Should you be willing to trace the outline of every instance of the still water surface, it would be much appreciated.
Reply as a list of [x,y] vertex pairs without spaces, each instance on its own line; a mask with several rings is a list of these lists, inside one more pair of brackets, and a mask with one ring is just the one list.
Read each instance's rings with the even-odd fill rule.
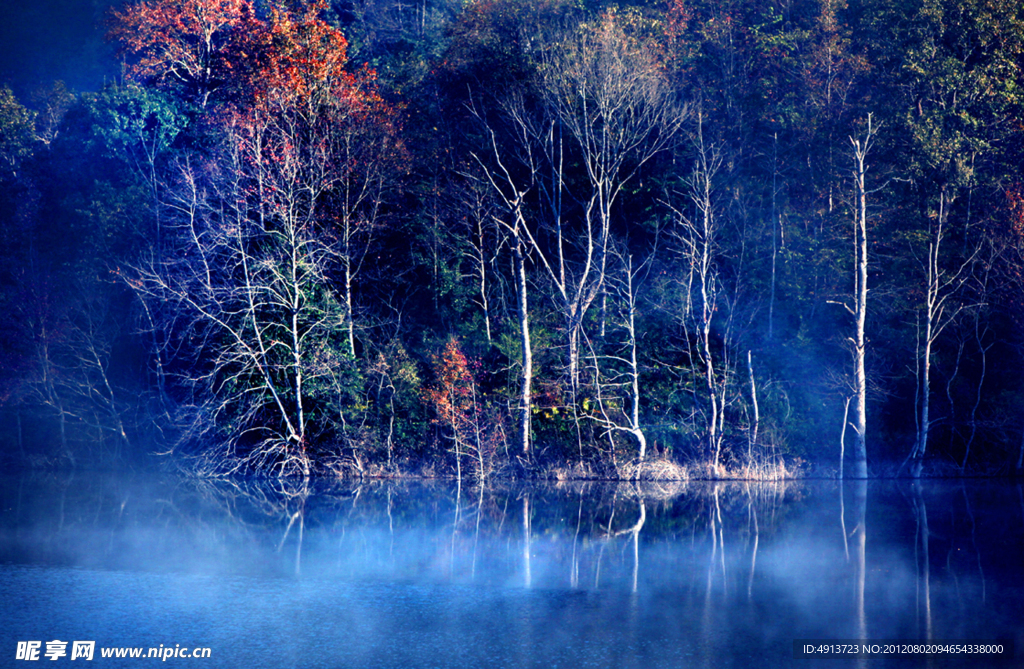
[[[899,481],[629,485],[591,484],[473,489],[446,483],[283,484],[251,481],[211,482],[131,476],[34,474],[0,479],[0,666],[33,666],[15,659],[17,641],[42,640],[40,660],[50,666],[71,662],[71,653],[53,662],[42,656],[48,640],[94,640],[96,667],[152,665],[160,660],[100,658],[102,647],[210,647],[209,659],[168,658],[167,666],[228,667],[757,667],[1024,666],[1024,492],[1019,484],[1001,482]],[[794,639],[861,639],[982,640],[1016,644],[1016,658],[996,664],[983,658],[794,659]]]

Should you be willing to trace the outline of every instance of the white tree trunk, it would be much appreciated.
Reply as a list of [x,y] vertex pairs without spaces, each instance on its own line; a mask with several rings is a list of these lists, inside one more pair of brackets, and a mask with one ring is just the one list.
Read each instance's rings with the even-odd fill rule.
[[854,177],[856,192],[856,259],[855,306],[854,310],[855,324],[854,355],[856,404],[853,426],[855,433],[852,478],[867,479],[866,424],[866,402],[867,388],[865,360],[866,356],[866,339],[865,334],[868,284],[867,201],[866,179],[867,167],[866,161],[876,132],[872,125],[872,119],[869,113],[867,127],[863,140],[851,138],[854,149]]
[[514,250],[516,279],[517,283],[519,320],[521,338],[522,358],[521,391],[519,413],[519,440],[523,456],[528,457],[530,453],[531,419],[532,407],[532,348],[530,334],[527,286],[522,240],[516,235]]
[[752,448],[757,444],[759,424],[759,411],[756,386],[752,362],[752,352],[748,349],[747,358],[747,362],[753,414],[753,422],[751,428],[751,436],[748,445],[748,462],[752,462]]

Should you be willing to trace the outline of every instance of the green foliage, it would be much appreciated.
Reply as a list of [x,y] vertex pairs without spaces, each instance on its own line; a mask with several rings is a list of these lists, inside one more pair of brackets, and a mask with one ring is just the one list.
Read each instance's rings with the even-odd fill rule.
[[7,180],[16,177],[22,162],[32,154],[35,137],[34,114],[19,103],[15,98],[10,88],[6,86],[0,89],[0,178]]
[[165,159],[179,135],[188,125],[188,119],[181,111],[173,99],[159,92],[129,84],[121,88],[112,88],[91,99],[90,103],[94,132],[111,154],[122,160],[140,173],[144,179],[151,179],[160,161]]

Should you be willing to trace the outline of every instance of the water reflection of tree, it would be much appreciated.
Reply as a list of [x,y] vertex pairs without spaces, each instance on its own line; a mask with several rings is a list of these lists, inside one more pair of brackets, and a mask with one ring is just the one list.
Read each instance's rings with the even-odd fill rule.
[[933,638],[933,631],[931,597],[930,564],[930,535],[927,509],[920,479],[915,477],[912,487],[912,502],[916,524],[915,545],[915,557],[917,572],[917,612],[920,617],[923,611],[924,619],[924,625],[923,634],[919,631],[922,637],[930,642]]
[[234,480],[156,478],[142,474],[114,476],[83,476],[72,473],[26,475],[19,479],[16,524],[31,528],[35,541],[42,541],[41,551],[57,562],[85,560],[85,564],[127,565],[133,568],[164,568],[179,559],[179,567],[189,568],[192,563],[203,563],[230,546],[231,550],[258,550],[267,543],[268,530],[283,519],[286,523],[312,491],[290,489],[287,481],[264,484]]
[[[47,518],[55,534],[102,525],[111,546],[125,541],[127,520],[154,533],[161,544],[148,546],[166,564],[175,555],[189,563],[214,562],[226,554],[240,556],[232,568],[244,571],[270,569],[305,573],[329,563],[346,579],[372,573],[414,571],[435,578],[458,581],[503,578],[498,572],[515,567],[515,582],[531,586],[583,588],[623,587],[635,591],[643,590],[643,577],[689,579],[690,571],[666,570],[663,546],[684,541],[715,555],[720,575],[742,555],[751,571],[738,576],[753,590],[757,543],[771,525],[777,491],[765,492],[758,485],[679,483],[664,485],[636,482],[611,485],[584,482],[555,486],[492,485],[459,491],[455,484],[398,482],[367,480],[359,483],[293,479],[184,478],[157,485],[111,480],[104,495],[80,489],[80,479],[49,487]],[[710,517],[717,494],[718,510],[712,521]],[[719,538],[715,549],[710,530]]]
[[853,535],[855,578],[855,612],[856,638],[863,639],[868,639],[868,627],[865,607],[866,565],[866,541],[867,533],[866,520],[867,498],[867,480],[859,479],[850,484],[853,488],[854,503],[853,508],[854,524]]
[[246,479],[228,478],[206,479],[199,478],[192,481],[196,491],[208,501],[222,510],[226,518],[231,520],[236,530],[248,535],[258,544],[260,537],[268,536],[274,524],[284,525],[274,551],[281,555],[291,539],[294,543],[294,575],[301,574],[302,550],[305,533],[307,500],[314,494],[314,488],[309,479]]
[[[1024,489],[1006,486],[999,497],[966,484],[871,484],[872,518],[886,518],[875,527],[871,570],[866,566],[868,483],[861,481],[828,484],[687,483],[661,489],[638,482],[614,485],[591,482],[523,487],[506,482],[459,490],[455,483],[210,480],[177,480],[144,497],[141,484],[115,480],[101,496],[80,477],[15,484],[0,492],[0,500],[22,519],[44,513],[54,546],[91,533],[99,545],[111,546],[103,558],[115,566],[126,528],[142,529],[147,550],[161,560],[153,569],[182,569],[173,560],[197,561],[196,573],[215,562],[218,570],[329,582],[325,597],[355,585],[359,596],[382,584],[415,585],[416,597],[440,583],[445,592],[499,594],[502,615],[508,614],[509,657],[526,666],[570,636],[556,626],[585,608],[591,630],[608,624],[605,640],[619,649],[647,643],[654,629],[670,644],[696,644],[693,661],[713,666],[733,630],[747,631],[751,640],[778,641],[779,631],[763,613],[808,605],[814,626],[835,623],[836,635],[883,637],[899,623],[912,635],[915,610],[915,566],[920,636],[953,637],[961,630],[948,628],[957,610],[984,610],[985,569],[993,583],[1006,573],[992,560],[1010,561],[986,541],[986,533],[1006,517],[992,515],[992,500],[1003,500],[1003,511],[1015,512]],[[466,625],[464,610],[439,612],[436,627]],[[884,610],[873,596],[902,598],[895,611]],[[1003,606],[1007,596],[988,586],[987,597]],[[1012,516],[1013,532],[1020,530],[1020,515]],[[488,622],[470,621],[481,631]],[[31,497],[40,487],[46,499]],[[629,666],[629,656],[614,666]],[[835,492],[846,494],[841,506]]]
[[756,567],[757,554],[759,545],[760,535],[758,520],[757,508],[754,503],[749,484],[745,484],[745,489],[749,502],[749,518],[752,522],[753,536],[753,544],[751,550],[751,558],[747,590],[748,600],[752,600],[753,596],[753,586]]
[[[642,545],[649,543],[655,546],[683,542],[695,551],[708,551],[702,590],[729,593],[728,582],[740,579],[746,582],[748,599],[753,596],[757,558],[762,533],[774,529],[776,509],[786,486],[780,482],[769,484],[719,483],[682,483],[667,488],[635,483],[588,491],[579,486],[572,489],[559,513],[563,516],[569,587],[577,588],[586,583],[595,588],[603,587],[607,575],[615,581],[628,583],[630,589],[640,589],[640,578]],[[680,572],[671,566],[658,564],[647,571],[664,579],[663,567],[680,577],[696,575],[690,571]],[[729,573],[741,561],[746,561],[742,573],[734,577]],[[543,502],[535,499],[534,506],[542,508]],[[650,559],[663,560],[663,556],[657,553]]]
[[[633,554],[632,585],[632,591],[636,593],[638,585],[639,559],[639,535],[646,521],[646,504],[644,496],[636,488],[636,502],[639,508],[637,521],[631,526],[613,531],[610,522],[607,531],[606,540],[611,540],[624,535],[632,536]],[[604,546],[602,544],[602,556]]]

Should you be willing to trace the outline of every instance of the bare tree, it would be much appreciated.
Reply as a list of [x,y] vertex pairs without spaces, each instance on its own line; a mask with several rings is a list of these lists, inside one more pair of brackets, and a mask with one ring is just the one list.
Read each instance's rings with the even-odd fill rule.
[[[367,82],[346,72],[346,42],[341,33],[317,19],[316,8],[298,17],[274,8],[267,22],[255,22],[252,30],[265,31],[258,72],[248,79],[244,101],[209,119],[216,144],[205,157],[187,156],[178,161],[176,178],[161,192],[176,235],[171,249],[139,267],[129,280],[146,302],[165,306],[148,312],[169,315],[160,326],[183,350],[195,352],[188,364],[178,363],[186,385],[193,391],[196,425],[231,426],[224,468],[248,467],[306,476],[311,474],[310,431],[346,422],[334,409],[342,384],[339,377],[355,357],[353,285],[381,214],[382,203],[402,154],[390,109]],[[326,420],[309,420],[318,411]]]
[[[603,293],[610,239],[613,208],[623,189],[652,158],[675,142],[686,116],[686,109],[679,105],[655,57],[652,46],[626,33],[613,12],[603,14],[595,24],[586,24],[549,51],[543,66],[543,92],[552,119],[574,141],[585,170],[591,192],[583,197],[584,207],[581,256],[571,272],[566,267],[559,234],[559,266],[544,262],[551,279],[555,282],[566,320],[568,353],[568,375],[574,398],[578,382],[580,332],[585,315],[595,300]],[[556,132],[553,125],[543,128],[552,156],[557,156],[560,175],[563,153],[560,143],[555,151]],[[556,191],[564,187],[561,179],[557,180]]]
[[[33,365],[25,380],[27,389],[39,403],[50,408],[56,416],[61,455],[74,467],[78,456],[96,457],[100,452],[90,450],[101,444],[107,447],[104,456],[119,460],[131,451],[131,439],[149,408],[150,395],[136,387],[126,387],[124,375],[114,371],[116,343],[126,332],[123,315],[114,310],[108,296],[102,293],[110,287],[82,283],[76,300],[65,299],[67,306],[38,318]],[[73,444],[77,439],[85,444]]]
[[931,370],[934,343],[949,324],[953,322],[966,305],[953,302],[969,277],[970,268],[981,249],[976,249],[952,272],[945,272],[941,266],[940,253],[952,199],[945,188],[941,188],[937,213],[929,231],[926,267],[926,283],[924,313],[924,331],[921,338],[922,346],[919,352],[920,389],[918,398],[917,437],[914,447],[908,457],[911,462],[911,472],[914,477],[919,477],[923,469],[923,459],[927,451],[931,420],[930,414]]
[[384,205],[394,186],[394,176],[399,170],[404,159],[404,149],[400,142],[389,110],[380,105],[371,110],[353,113],[343,107],[332,105],[328,122],[330,126],[327,144],[329,155],[325,156],[335,171],[330,176],[329,208],[335,219],[334,226],[338,238],[335,250],[341,268],[348,350],[350,357],[356,357],[354,287],[374,238],[374,234],[384,223]]
[[464,213],[462,217],[468,241],[468,256],[472,267],[469,278],[475,280],[478,295],[477,302],[483,316],[485,333],[488,343],[493,342],[491,291],[490,281],[492,273],[489,269],[497,257],[502,246],[501,224],[496,224],[495,203],[491,193],[474,183],[459,193],[460,200]]
[[[533,240],[526,224],[524,199],[535,181],[537,169],[528,135],[524,134],[517,135],[518,162],[526,167],[525,175],[517,176],[503,160],[496,133],[488,126],[493,164],[474,154],[485,180],[502,203],[511,221],[495,218],[496,222],[507,230],[511,238],[514,279],[516,290],[522,360],[519,407],[519,426],[518,444],[524,456],[530,455],[532,400],[532,345],[530,335],[528,291],[526,268],[527,239]],[[522,134],[527,129],[523,123],[516,123],[512,126]]]
[[[647,440],[640,423],[640,406],[641,400],[639,372],[636,318],[637,314],[638,278],[645,265],[634,269],[632,256],[613,248],[613,255],[621,264],[621,271],[608,274],[613,300],[619,307],[618,321],[622,328],[625,339],[621,348],[625,350],[618,355],[606,354],[599,356],[593,351],[594,381],[600,415],[598,421],[607,432],[623,431],[632,436],[637,441],[638,461],[643,462],[646,456]],[[625,392],[620,392],[614,401],[609,401],[605,389],[622,388]]]
[[[714,209],[714,180],[722,162],[721,154],[717,147],[705,141],[703,131],[703,116],[698,116],[697,131],[694,138],[695,158],[694,168],[688,180],[688,192],[684,194],[689,203],[685,209],[675,208],[676,226],[673,232],[679,246],[688,272],[684,282],[683,326],[688,330],[691,323],[695,326],[697,345],[695,360],[700,365],[696,375],[703,379],[705,416],[703,433],[706,447],[715,471],[719,465],[723,438],[726,377],[717,369],[712,345],[713,322],[719,307],[718,295],[719,285],[717,265],[718,255],[717,240],[720,225]],[[694,293],[698,296],[699,306],[694,306]]]
[[[605,287],[613,207],[623,189],[652,157],[673,144],[685,117],[685,109],[678,104],[649,45],[625,33],[613,13],[606,14],[596,23],[581,26],[549,52],[542,63],[541,94],[545,104],[539,116],[529,112],[522,96],[513,95],[501,105],[502,116],[509,129],[510,141],[499,144],[493,125],[485,122],[491,142],[491,156],[488,161],[476,159],[513,220],[504,227],[510,233],[520,302],[520,330],[523,335],[524,365],[520,407],[523,450],[527,450],[529,335],[527,323],[525,257],[531,256],[554,286],[555,299],[566,324],[567,370],[574,416],[577,408],[580,345],[584,318]],[[578,198],[584,204],[577,234],[569,234],[562,204],[565,193],[564,164],[570,153],[563,139],[567,137],[585,166],[590,191]],[[544,206],[536,224],[528,226],[524,198],[534,188]]]
[[856,200],[855,217],[856,242],[855,307],[845,306],[855,318],[855,334],[853,340],[856,400],[853,427],[855,432],[853,478],[863,479],[867,477],[866,424],[866,408],[867,386],[865,359],[866,349],[865,327],[866,321],[868,286],[867,197],[870,192],[867,188],[867,158],[873,146],[878,130],[869,114],[863,136],[859,138],[851,137],[854,167],[853,176]]
[[[249,467],[310,475],[312,462],[307,449],[310,394],[307,385],[332,372],[337,354],[333,334],[346,313],[325,279],[338,255],[323,227],[320,207],[324,194],[333,184],[326,141],[312,133],[299,115],[256,113],[227,127],[217,161],[197,165],[187,158],[179,163],[179,179],[167,198],[176,234],[176,249],[167,256],[139,268],[132,283],[144,300],[162,302],[176,318],[163,326],[183,344],[196,349],[196,358],[183,377],[199,402],[198,420],[213,426],[228,420],[239,426],[226,451],[225,467]],[[257,444],[251,448],[234,449],[248,443]]]

